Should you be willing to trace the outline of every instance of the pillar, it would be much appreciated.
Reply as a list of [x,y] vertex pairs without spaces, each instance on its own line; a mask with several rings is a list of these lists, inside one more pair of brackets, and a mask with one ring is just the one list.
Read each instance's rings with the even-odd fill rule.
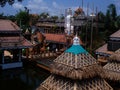
[[21,55],[22,57],[21,53],[21,49],[19,49],[19,63],[21,60]]
[[4,50],[2,50],[2,64],[4,64]]

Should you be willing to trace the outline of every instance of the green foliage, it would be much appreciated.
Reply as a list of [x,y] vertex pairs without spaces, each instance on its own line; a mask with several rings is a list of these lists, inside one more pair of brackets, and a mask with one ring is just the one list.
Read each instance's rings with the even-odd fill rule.
[[105,21],[105,29],[107,33],[105,34],[108,36],[113,33],[119,29],[120,21],[118,19],[120,18],[117,16],[116,7],[114,4],[110,4],[108,7],[106,14]]
[[[3,7],[6,5],[7,2],[10,6],[11,5],[16,1],[14,0],[0,0],[0,6]],[[22,2],[24,0],[17,0],[18,2]]]
[[[25,29],[29,27],[29,22],[30,18],[28,12],[20,10],[16,15],[17,24],[24,30],[27,30]],[[23,30],[23,32],[24,32],[24,31]]]
[[45,12],[42,13],[38,16],[42,19],[48,18],[49,17],[49,13]]

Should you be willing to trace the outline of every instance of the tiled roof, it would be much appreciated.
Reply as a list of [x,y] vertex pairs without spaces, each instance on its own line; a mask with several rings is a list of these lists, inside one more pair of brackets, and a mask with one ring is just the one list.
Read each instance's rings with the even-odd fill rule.
[[13,31],[20,30],[20,29],[16,24],[9,20],[6,20],[0,19],[0,31]]
[[117,31],[111,35],[109,36],[112,37],[120,37],[120,30]]
[[[65,35],[63,34],[52,34],[48,33],[50,34],[46,33],[44,34],[45,36],[47,41],[50,42],[62,43],[66,44],[64,43],[67,43],[67,40]],[[80,44],[83,45],[82,41],[80,39]],[[72,38],[70,43],[72,44]]]
[[12,48],[10,49],[15,48],[25,48],[32,47],[32,46],[31,42],[30,42],[23,37],[24,36],[18,37],[20,36],[14,37],[16,36],[12,37],[0,37],[0,43],[1,41],[0,49],[5,49]]
[[44,34],[46,38],[47,41],[57,42],[58,44],[58,42],[61,43],[66,43],[66,39],[65,35],[59,34]]
[[98,53],[110,54],[110,55],[114,53],[112,51],[108,51],[107,49],[107,45],[109,44],[104,44],[104,45],[97,49],[95,52]]

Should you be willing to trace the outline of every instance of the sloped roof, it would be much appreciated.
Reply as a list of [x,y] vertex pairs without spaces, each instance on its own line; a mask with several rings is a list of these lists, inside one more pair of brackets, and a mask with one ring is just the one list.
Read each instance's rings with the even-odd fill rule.
[[116,52],[110,56],[109,61],[103,68],[104,68],[106,75],[105,73],[105,78],[107,78],[113,80],[120,80],[120,53]]
[[119,30],[114,33],[109,36],[111,37],[120,37],[120,30]]
[[44,34],[46,38],[47,41],[52,42],[62,43],[66,43],[66,39],[65,35],[61,34],[51,34],[45,33],[47,34]]
[[8,49],[21,48],[26,48],[34,46],[32,44],[32,43],[27,40],[22,36],[21,37],[17,36],[16,37],[14,36],[12,37],[0,37],[0,43],[1,41],[0,48],[1,49]]
[[13,31],[20,30],[20,29],[16,24],[9,20],[6,20],[0,19],[0,31]]
[[114,90],[112,88],[107,82],[100,78],[95,78],[79,81],[80,80],[76,81],[73,81],[69,79],[63,77],[59,77],[55,75],[52,75],[48,77],[36,90]]
[[[53,73],[67,77],[74,79],[81,79],[86,78],[93,77],[97,75],[101,72],[102,75],[102,69],[101,67],[97,65],[97,60],[93,57],[85,50],[82,47],[79,43],[78,41],[72,41],[74,42],[72,46],[59,56],[55,59],[52,67],[52,73]],[[77,37],[75,40],[79,40]],[[74,49],[75,47],[75,51]]]
[[107,43],[97,49],[96,50],[95,52],[100,54],[104,53],[102,54],[109,54],[110,55],[114,53],[112,51],[108,51],[107,46],[108,44]]
[[83,49],[81,45],[72,45],[72,46],[64,52],[69,53],[78,54],[86,53],[88,52],[84,49]]
[[119,49],[114,52],[116,53],[120,53],[120,47]]
[[[52,75],[51,75],[41,84],[40,85],[37,89],[38,90],[113,90],[111,86],[109,86],[109,84],[99,77],[99,74],[103,73],[102,71],[102,67],[98,66],[96,60],[94,58],[80,46],[78,37],[73,39],[74,40],[73,43],[74,47],[70,47],[73,48],[76,46],[77,46],[78,53],[75,53],[76,49],[74,52],[68,49],[69,50],[65,52],[54,60],[52,67]],[[79,50],[81,50],[81,47],[82,49],[81,53]],[[79,44],[79,48],[78,46]]]

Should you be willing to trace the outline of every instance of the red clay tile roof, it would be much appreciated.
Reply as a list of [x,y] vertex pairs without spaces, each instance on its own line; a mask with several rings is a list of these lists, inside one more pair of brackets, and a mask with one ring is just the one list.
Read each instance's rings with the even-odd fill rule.
[[112,37],[120,37],[120,30],[117,31],[111,35],[109,36]]
[[0,49],[13,48],[17,48],[15,47],[20,48],[25,48],[32,47],[32,43],[27,40],[22,36],[21,35],[21,39],[18,35],[17,37],[0,37],[0,43],[1,41]]
[[65,35],[61,34],[44,34],[46,38],[47,41],[50,41],[60,43],[66,43],[66,39]]
[[104,45],[97,49],[95,52],[97,52],[106,54],[110,54],[110,55],[114,53],[112,51],[108,51],[107,48],[107,44],[104,44]]
[[6,20],[0,19],[0,31],[13,31],[20,30],[20,29],[16,24],[9,20]]
[[[63,43],[66,44],[67,42],[66,36],[63,34],[49,34],[45,33],[44,35],[45,35],[47,41],[59,43]],[[80,38],[80,44],[83,45],[82,41],[81,40]],[[72,42],[72,38],[70,43],[72,44],[73,40]]]

